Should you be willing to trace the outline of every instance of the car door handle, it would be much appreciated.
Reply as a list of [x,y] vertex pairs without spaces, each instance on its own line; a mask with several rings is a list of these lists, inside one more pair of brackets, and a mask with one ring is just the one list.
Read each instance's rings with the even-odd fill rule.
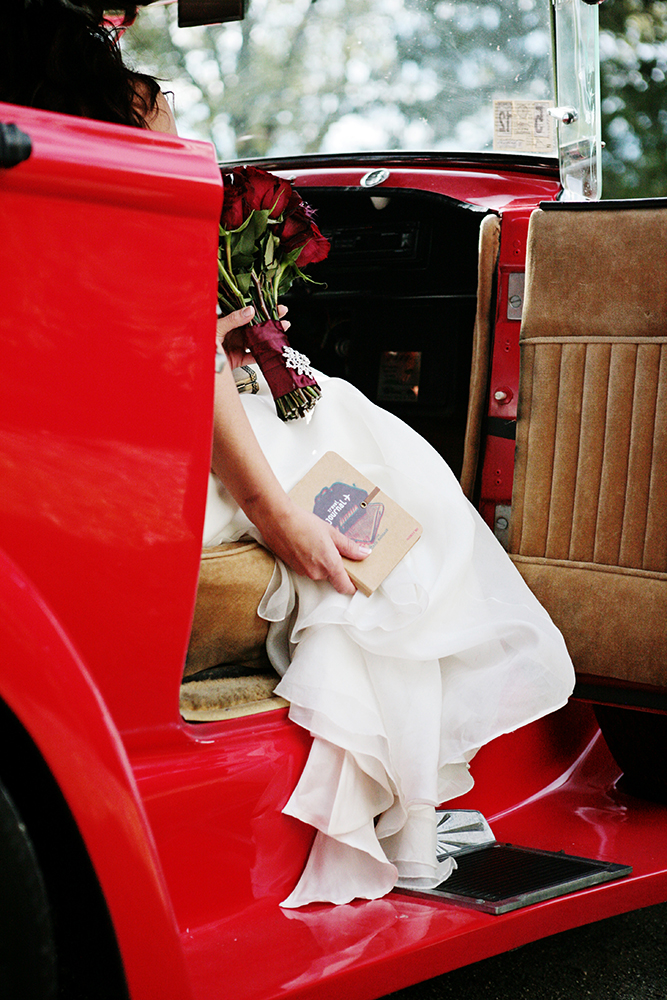
[[26,160],[32,153],[32,144],[30,136],[18,128],[17,124],[0,122],[0,168],[11,168]]

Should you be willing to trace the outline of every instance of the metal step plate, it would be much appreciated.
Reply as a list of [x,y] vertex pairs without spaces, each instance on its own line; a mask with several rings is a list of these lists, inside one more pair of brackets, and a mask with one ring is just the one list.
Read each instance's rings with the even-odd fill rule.
[[492,914],[498,915],[608,881],[624,877],[632,872],[631,866],[600,861],[503,843],[495,842],[456,853],[457,868],[446,881],[433,889],[397,890],[425,898],[435,898]]

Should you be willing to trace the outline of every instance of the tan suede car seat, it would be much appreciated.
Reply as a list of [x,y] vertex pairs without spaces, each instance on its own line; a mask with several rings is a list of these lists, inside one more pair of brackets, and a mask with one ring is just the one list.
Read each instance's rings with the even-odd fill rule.
[[254,541],[242,541],[203,549],[194,615],[180,699],[181,715],[190,721],[209,721],[237,714],[246,714],[283,706],[286,702],[271,695],[279,679],[269,662],[264,648],[269,624],[258,616],[257,608],[271,578],[275,564],[274,556]]
[[521,330],[521,367],[510,549],[518,569],[563,632],[580,678],[659,692],[667,691],[667,202],[645,203],[546,206],[532,214],[529,230],[525,302]]

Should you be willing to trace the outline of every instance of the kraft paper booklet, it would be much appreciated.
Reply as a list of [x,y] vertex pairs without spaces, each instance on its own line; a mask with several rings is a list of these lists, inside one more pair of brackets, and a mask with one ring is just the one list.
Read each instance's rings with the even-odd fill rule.
[[336,453],[328,451],[288,494],[298,505],[312,512],[353,540],[373,548],[371,554],[359,562],[343,558],[345,568],[356,587],[367,597],[373,592],[421,536],[422,527],[413,517]]

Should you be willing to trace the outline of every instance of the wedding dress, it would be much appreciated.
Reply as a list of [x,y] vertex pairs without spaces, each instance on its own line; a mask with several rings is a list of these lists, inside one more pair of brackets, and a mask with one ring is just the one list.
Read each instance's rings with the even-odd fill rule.
[[[315,901],[342,903],[358,898],[378,898],[394,887],[434,887],[447,877],[455,863],[436,859],[435,806],[468,791],[473,785],[468,764],[480,746],[562,706],[572,691],[575,676],[563,639],[482,520],[463,495],[453,473],[430,445],[400,420],[373,404],[347,382],[316,374],[323,396],[308,416],[284,424],[277,416],[269,389],[259,373],[260,394],[242,395],[243,404],[260,443],[282,485],[289,491],[326,451],[336,451],[422,523],[423,536],[373,595],[339,595],[328,582],[316,582],[294,574],[279,562],[258,611],[270,624],[267,652],[282,678],[275,692],[290,701],[290,718],[314,736],[310,757],[284,812],[316,828],[316,837],[301,879],[283,906],[296,907]],[[211,545],[248,535],[262,539],[213,474],[210,483],[203,543]]]

